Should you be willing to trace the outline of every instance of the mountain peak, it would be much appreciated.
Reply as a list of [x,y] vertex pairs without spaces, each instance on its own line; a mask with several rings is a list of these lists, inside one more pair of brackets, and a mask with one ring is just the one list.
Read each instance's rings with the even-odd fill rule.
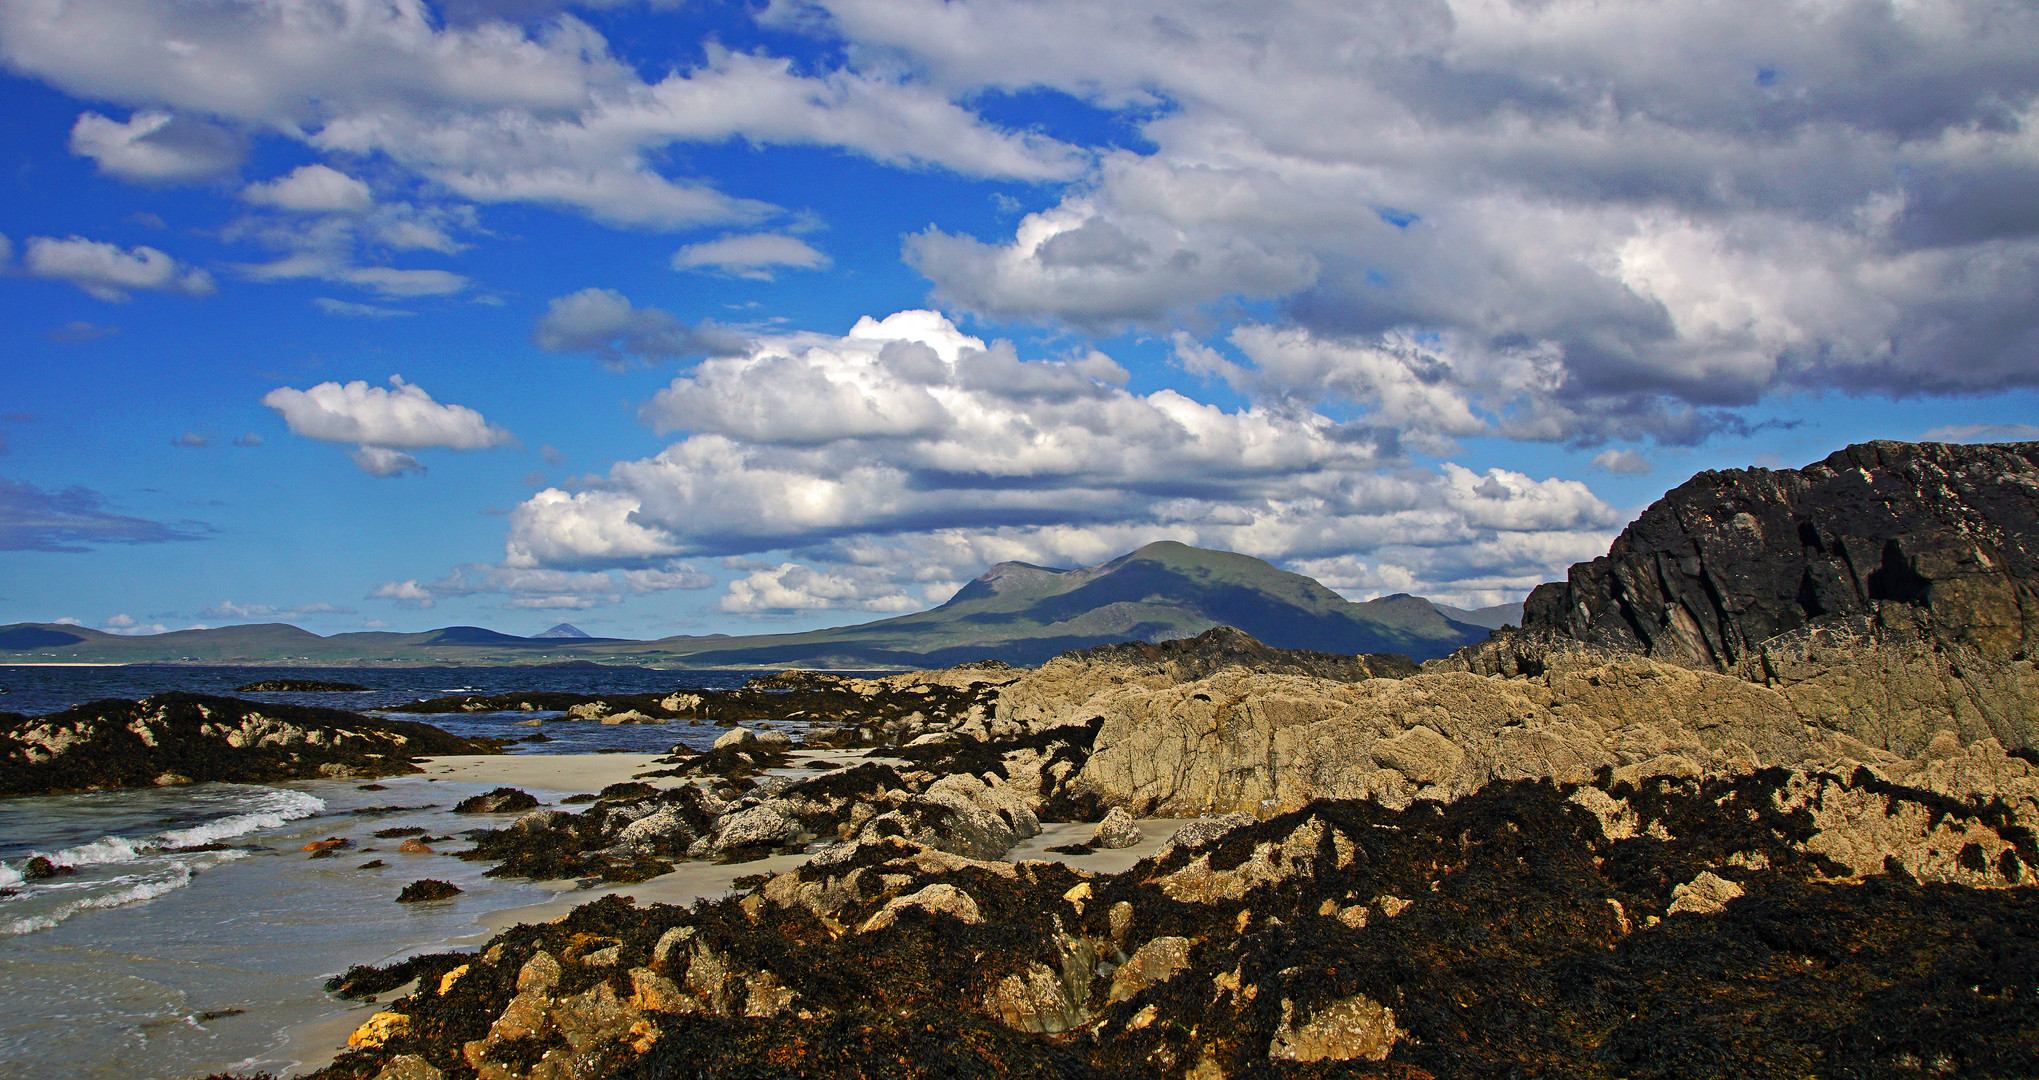
[[587,639],[593,636],[571,624],[562,622],[541,633],[532,636],[536,639]]

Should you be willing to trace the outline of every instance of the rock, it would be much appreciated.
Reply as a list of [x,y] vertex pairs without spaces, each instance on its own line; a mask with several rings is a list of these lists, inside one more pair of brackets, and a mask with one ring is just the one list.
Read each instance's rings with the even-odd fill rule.
[[472,814],[517,812],[530,810],[539,806],[538,800],[529,794],[511,787],[499,787],[484,794],[472,796],[459,802],[453,809],[454,813]]
[[857,929],[859,933],[873,932],[893,925],[905,909],[914,908],[928,913],[947,916],[970,926],[983,922],[976,903],[969,894],[954,886],[946,884],[933,884],[909,895],[894,898]]
[[985,1012],[1013,1029],[1026,1032],[1052,1034],[1076,1028],[1088,1020],[1088,1012],[1075,998],[1058,974],[1044,964],[1032,961],[1023,972],[1000,979],[987,993],[981,1005]]
[[420,1056],[411,1054],[393,1056],[384,1067],[375,1075],[374,1080],[443,1080],[443,1073]]
[[746,728],[737,727],[718,737],[712,745],[712,750],[721,750],[742,749],[759,742],[759,733]]
[[23,879],[29,881],[44,880],[58,876],[74,874],[78,871],[72,866],[55,864],[47,856],[36,855],[27,860],[20,871]]
[[601,717],[599,722],[604,725],[643,724],[665,724],[665,720],[652,717],[636,710],[631,709]]
[[1089,842],[1092,848],[1119,849],[1135,846],[1144,838],[1141,828],[1123,807],[1113,807],[1097,825]]
[[418,771],[413,759],[426,755],[498,753],[495,743],[458,737],[421,723],[376,719],[334,709],[267,703],[181,692],[161,694],[138,701],[102,700],[36,718],[0,713],[0,796],[187,784],[201,782],[268,783],[339,775],[377,777]]
[[368,687],[350,683],[286,678],[259,681],[236,687],[231,692],[237,693],[250,692],[317,693],[357,692],[366,691]]
[[1691,882],[1675,886],[1672,892],[1672,899],[1666,915],[1689,911],[1700,914],[1715,914],[1721,912],[1729,901],[1744,895],[1743,887],[1732,881],[1720,877],[1709,871],[1701,873]]
[[411,1017],[402,1013],[384,1011],[373,1014],[349,1035],[347,1045],[351,1047],[375,1047],[407,1034],[411,1025]]
[[397,903],[407,903],[428,902],[448,899],[463,892],[458,887],[448,882],[435,879],[422,879],[405,886],[397,898]]
[[432,848],[418,838],[412,837],[402,841],[398,848],[399,853],[408,854],[430,854],[435,852]]
[[547,952],[541,950],[536,952],[521,966],[514,986],[519,993],[530,991],[547,991],[557,987],[563,972],[558,961]]
[[1397,1027],[1393,1011],[1360,994],[1331,1002],[1318,1010],[1301,1026],[1294,1025],[1295,1009],[1292,1001],[1284,998],[1281,1004],[1281,1022],[1269,1046],[1269,1058],[1300,1062],[1366,1060],[1383,1061],[1404,1033]]
[[797,839],[802,831],[797,819],[790,817],[778,806],[767,803],[740,810],[726,816],[718,822],[713,845],[720,850],[782,846]]
[[1702,472],[1654,503],[1617,538],[1607,556],[1572,567],[1566,582],[1541,585],[1526,602],[1523,630],[1614,649],[1635,650],[1676,664],[1726,670],[1780,634],[1824,624],[1858,622],[1879,631],[1914,636],[1998,660],[2034,655],[2039,642],[2039,608],[2032,603],[2039,576],[2039,443],[1974,445],[1873,442],[1848,447],[1798,470],[1750,469]]
[[1142,945],[1114,971],[1108,994],[1108,1001],[1116,1002],[1128,999],[1150,987],[1167,981],[1190,966],[1189,954],[1192,943],[1187,938],[1176,936],[1157,937]]

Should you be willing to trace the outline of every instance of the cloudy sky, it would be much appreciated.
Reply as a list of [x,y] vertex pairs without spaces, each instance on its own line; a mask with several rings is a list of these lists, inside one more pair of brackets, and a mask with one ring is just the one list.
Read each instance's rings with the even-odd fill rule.
[[2039,438],[2039,9],[2022,0],[1454,0],[768,0],[0,0],[0,622],[70,620],[124,632],[283,619],[320,632],[475,623],[527,634],[563,620],[617,636],[780,630],[850,622],[931,606],[994,561],[1092,564],[1162,537],[1243,551],[1316,576],[1355,599],[1405,590],[1468,606],[1509,601],[1603,547],[1637,509],[1700,468],[1801,465],[1862,438]]

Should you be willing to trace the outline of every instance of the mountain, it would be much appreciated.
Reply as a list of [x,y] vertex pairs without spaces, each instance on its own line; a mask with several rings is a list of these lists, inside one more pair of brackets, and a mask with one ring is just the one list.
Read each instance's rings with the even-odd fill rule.
[[591,639],[592,635],[569,623],[560,623],[541,633],[532,636],[535,640]]
[[1355,604],[1318,582],[1245,555],[1161,541],[1097,566],[1059,569],[1014,562],[996,565],[934,609],[867,623],[782,635],[673,637],[652,641],[592,638],[565,624],[530,639],[465,625],[412,634],[377,632],[338,634],[323,638],[283,623],[124,638],[74,626],[29,623],[0,628],[0,662],[294,661],[303,664],[397,663],[488,664],[576,660],[681,667],[925,668],[986,659],[1033,665],[1065,651],[1133,640],[1157,642],[1194,636],[1219,625],[1233,625],[1270,646],[1336,653],[1403,653],[1420,661],[1484,639],[1488,628],[1448,616],[1425,599],[1401,594]]
[[1464,609],[1433,602],[1434,606],[1447,618],[1459,622],[1492,630],[1508,626],[1520,626],[1523,618],[1524,604],[1519,602],[1498,605],[1477,609]]

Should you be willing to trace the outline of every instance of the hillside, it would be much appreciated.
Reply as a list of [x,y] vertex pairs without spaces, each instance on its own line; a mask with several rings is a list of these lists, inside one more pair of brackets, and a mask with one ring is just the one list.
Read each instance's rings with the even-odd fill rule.
[[1389,652],[1422,659],[1440,656],[1486,637],[1486,627],[1448,618],[1427,600],[1401,594],[1362,603],[1349,602],[1316,581],[1244,555],[1161,541],[1097,566],[1063,570],[1010,562],[994,566],[935,609],[873,622],[785,635],[671,637],[657,640],[513,636],[475,627],[451,627],[417,633],[362,632],[322,637],[285,624],[260,624],[125,638],[67,624],[20,624],[0,628],[0,662],[289,662],[303,665],[381,663],[462,665],[577,660],[679,667],[921,668],[986,659],[1033,665],[1064,651],[1132,640],[1155,642],[1190,637],[1219,625],[1234,625],[1271,646],[1347,654]]

